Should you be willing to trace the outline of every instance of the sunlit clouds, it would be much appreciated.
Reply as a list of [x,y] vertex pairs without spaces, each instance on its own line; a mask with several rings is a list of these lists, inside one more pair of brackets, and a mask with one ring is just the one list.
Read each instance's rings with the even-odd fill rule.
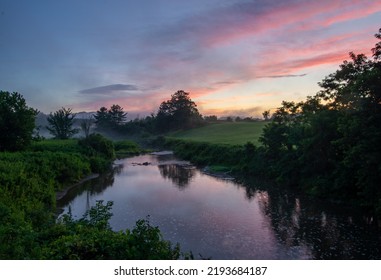
[[318,91],[317,82],[336,69],[343,60],[348,59],[348,52],[369,54],[376,41],[373,36],[380,27],[381,1],[292,1],[239,0],[185,1],[159,1],[114,1],[107,3],[100,1],[68,1],[62,3],[19,1],[7,1],[0,5],[0,86],[2,90],[19,91],[31,105],[47,113],[63,106],[70,106],[76,111],[95,111],[101,107],[119,104],[133,117],[155,113],[161,102],[180,89],[189,92],[202,114],[261,116],[262,111],[279,106],[282,100],[300,100]]

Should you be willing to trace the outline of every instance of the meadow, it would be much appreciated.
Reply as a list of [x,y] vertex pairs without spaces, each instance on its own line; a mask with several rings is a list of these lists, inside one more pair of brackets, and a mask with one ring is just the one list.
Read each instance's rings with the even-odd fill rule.
[[263,128],[269,122],[263,121],[259,121],[257,122],[231,122],[215,123],[206,125],[201,127],[183,131],[178,131],[168,134],[168,138],[172,138],[200,142],[206,142],[212,144],[244,145],[248,142],[252,142],[254,144],[258,146],[260,145],[259,141],[259,137],[261,136]]

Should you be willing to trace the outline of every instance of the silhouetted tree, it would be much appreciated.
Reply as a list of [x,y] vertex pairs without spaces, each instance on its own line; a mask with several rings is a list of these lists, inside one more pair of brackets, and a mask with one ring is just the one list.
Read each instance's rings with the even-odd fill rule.
[[211,115],[209,116],[205,116],[204,119],[206,122],[216,122],[218,119],[216,115]]
[[74,128],[73,127],[74,122],[75,114],[73,114],[70,108],[66,109],[67,108],[63,108],[51,114],[47,118],[49,125],[46,127],[50,133],[57,139],[67,139],[78,133],[79,130]]
[[96,113],[94,116],[96,125],[97,125],[97,128],[104,129],[109,127],[110,123],[110,117],[108,113],[108,109],[105,107],[101,107]]
[[35,127],[35,118],[38,113],[38,111],[26,105],[26,102],[22,95],[16,92],[11,93],[4,91],[0,91],[0,151],[7,150],[19,150],[28,146],[32,139],[32,134]]
[[[312,97],[308,97],[306,101],[297,103],[283,101],[281,107],[277,109],[273,115],[271,123],[265,126],[261,139],[266,156],[265,161],[269,166],[269,174],[280,181],[294,185],[298,185],[311,194],[354,201],[364,206],[372,207],[381,214],[381,191],[380,187],[381,177],[381,151],[380,146],[381,138],[381,45],[379,41],[373,49],[373,58],[369,59],[363,54],[350,53],[350,60],[342,63],[338,70],[324,78],[319,84],[322,90]],[[376,36],[381,41],[381,29]]]
[[126,121],[126,117],[127,113],[124,112],[122,107],[114,104],[114,106],[113,104],[108,112],[110,121],[112,126],[117,127],[121,125]]
[[266,122],[269,118],[270,116],[270,111],[268,110],[267,110],[262,113],[262,114]]
[[156,119],[157,123],[157,127],[160,131],[164,131],[180,129],[186,129],[198,126],[203,122],[202,115],[198,112],[197,105],[190,98],[188,93],[182,90],[178,90],[175,94],[171,95],[171,99],[163,102],[160,105]]
[[105,107],[101,107],[99,111],[97,111],[94,117],[95,118],[95,122],[97,126],[99,129],[108,130],[117,128],[124,124],[126,120],[126,117],[127,113],[123,111],[123,107],[113,104],[109,110]]

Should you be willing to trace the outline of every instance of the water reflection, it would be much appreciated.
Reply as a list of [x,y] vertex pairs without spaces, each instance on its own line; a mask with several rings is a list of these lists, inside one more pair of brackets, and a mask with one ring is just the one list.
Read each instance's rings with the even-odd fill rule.
[[258,191],[257,197],[261,211],[270,218],[271,224],[276,234],[278,240],[291,251],[296,248],[306,248],[311,253],[310,258],[315,259],[379,259],[381,255],[380,245],[381,243],[381,236],[380,231],[376,223],[364,223],[364,218],[360,213],[356,215],[356,210],[352,209],[346,209],[341,206],[329,205],[290,193],[282,193],[271,188],[267,191]]
[[167,164],[163,165],[158,165],[159,170],[162,177],[166,179],[170,179],[180,190],[186,188],[189,184],[191,180],[195,175],[196,171],[194,167],[188,166],[184,166],[177,164]]
[[99,199],[114,201],[113,214],[111,225],[116,231],[132,227],[137,220],[150,215],[152,223],[158,226],[166,239],[180,243],[184,251],[192,250],[195,256],[211,257],[216,259],[381,259],[381,238],[380,230],[373,219],[357,213],[356,209],[347,209],[307,198],[292,192],[273,187],[265,182],[252,181],[241,184],[208,176],[172,156],[152,156],[146,155],[119,161],[124,165],[116,168],[114,172],[87,183],[73,191],[60,202],[65,211],[71,206],[73,214],[79,217]]
[[85,182],[79,186],[74,188],[70,189],[64,197],[57,202],[57,208],[59,209],[64,207],[67,205],[77,197],[83,195],[86,197],[86,210],[89,210],[91,206],[90,203],[90,197],[100,195],[104,192],[104,190],[110,187],[114,184],[115,177],[121,173],[123,169],[123,164],[117,164],[107,173],[95,178]]

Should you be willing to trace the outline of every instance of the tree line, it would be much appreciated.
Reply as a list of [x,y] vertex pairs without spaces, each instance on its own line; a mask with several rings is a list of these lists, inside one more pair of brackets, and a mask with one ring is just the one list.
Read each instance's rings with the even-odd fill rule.
[[[120,105],[114,104],[110,108],[102,107],[91,117],[80,120],[79,126],[87,138],[94,127],[96,132],[117,132],[122,134],[133,133],[142,133],[144,132],[154,134],[167,132],[172,130],[193,128],[202,125],[205,121],[199,112],[196,103],[190,99],[189,94],[182,89],[171,95],[170,99],[161,103],[156,115],[152,114],[142,119],[137,119],[127,122],[127,113]],[[0,126],[3,132],[0,136],[0,150],[21,150],[28,146],[32,140],[34,136],[38,138],[39,134],[35,126],[35,120],[39,111],[28,106],[22,95],[16,92],[11,93],[4,91],[0,91]],[[76,125],[76,114],[72,112],[72,108],[62,108],[49,114],[47,118],[48,125],[45,127],[53,137],[57,139],[68,139],[77,134],[80,130]]]
[[[156,114],[152,114],[142,119],[137,118],[133,120],[127,121],[127,113],[119,104],[114,104],[109,108],[102,106],[93,116],[80,120],[80,126],[86,137],[93,128],[96,132],[127,134],[140,134],[145,133],[154,134],[163,133],[174,130],[193,128],[204,124],[205,120],[199,112],[196,103],[189,98],[189,93],[179,89],[176,93],[172,94],[170,99],[162,102]],[[75,115],[70,108],[62,108],[54,113],[50,113],[47,119],[49,124],[47,128],[54,137],[60,139],[67,139],[79,132],[79,128],[73,128],[75,121]]]

